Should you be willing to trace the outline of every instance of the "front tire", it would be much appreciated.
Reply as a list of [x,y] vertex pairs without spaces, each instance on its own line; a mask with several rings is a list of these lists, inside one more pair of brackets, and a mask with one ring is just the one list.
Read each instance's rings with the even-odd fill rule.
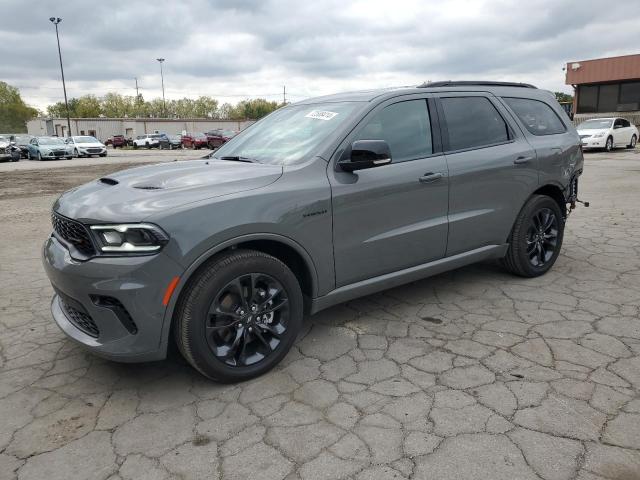
[[227,383],[244,381],[267,372],[281,361],[294,343],[303,321],[303,301],[300,286],[294,274],[284,263],[272,256],[253,250],[235,250],[219,256],[195,274],[186,287],[176,308],[174,333],[176,342],[183,356],[193,367],[204,375],[216,381]]
[[43,156],[42,158],[41,152],[38,151],[37,156],[37,160],[39,161],[43,161]]
[[626,147],[629,149],[633,149],[636,147],[637,139],[636,135],[634,134],[631,139],[631,141],[629,145]]
[[508,271],[516,275],[524,277],[536,277],[544,274],[554,265],[562,246],[565,218],[557,202],[550,197],[543,195],[533,195],[525,204],[517,218],[512,231],[508,250],[503,262]]
[[611,136],[607,138],[606,143],[604,149],[607,152],[611,152],[613,149],[613,139]]

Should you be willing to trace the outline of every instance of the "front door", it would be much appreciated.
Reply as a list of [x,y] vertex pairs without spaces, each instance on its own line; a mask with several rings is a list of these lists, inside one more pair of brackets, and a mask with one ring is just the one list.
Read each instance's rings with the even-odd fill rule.
[[435,111],[431,116],[426,97],[417,95],[402,101],[395,99],[384,102],[369,113],[345,141],[343,148],[358,140],[385,140],[390,146],[393,163],[351,173],[337,170],[333,161],[327,168],[332,191],[334,256],[337,288],[341,286],[442,258],[445,254],[447,237],[448,181],[447,165],[441,150],[437,128],[437,122],[432,121]]

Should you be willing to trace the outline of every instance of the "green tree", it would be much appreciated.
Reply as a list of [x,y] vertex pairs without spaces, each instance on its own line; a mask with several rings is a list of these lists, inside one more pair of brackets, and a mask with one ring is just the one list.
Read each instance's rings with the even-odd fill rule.
[[571,102],[573,101],[573,97],[572,95],[561,92],[554,92],[557,101],[560,102]]
[[20,95],[18,89],[4,82],[0,81],[0,132],[17,133],[26,132],[26,122],[37,115],[37,110],[25,104]]
[[77,99],[74,106],[74,116],[81,118],[95,118],[99,117],[102,113],[102,107],[100,99],[93,95],[86,95]]
[[253,119],[259,119],[274,111],[282,106],[275,101],[267,101],[266,99],[258,98],[259,99],[244,100],[240,102],[234,107],[233,107],[229,113],[229,118],[234,120]]

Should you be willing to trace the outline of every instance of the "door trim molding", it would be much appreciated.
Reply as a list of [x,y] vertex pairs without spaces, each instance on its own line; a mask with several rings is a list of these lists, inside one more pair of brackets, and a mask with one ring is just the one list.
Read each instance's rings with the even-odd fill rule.
[[356,298],[431,276],[483,260],[504,257],[508,248],[508,244],[489,245],[466,252],[394,272],[389,273],[340,287],[323,296],[312,299],[310,313],[313,314],[332,306]]

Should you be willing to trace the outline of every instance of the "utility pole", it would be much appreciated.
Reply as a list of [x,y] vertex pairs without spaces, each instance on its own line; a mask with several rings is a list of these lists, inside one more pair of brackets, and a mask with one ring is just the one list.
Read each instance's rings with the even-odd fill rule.
[[134,77],[135,81],[136,94],[136,98],[139,98],[139,90],[138,86],[137,77]]
[[163,105],[163,112],[165,118],[167,116],[166,111],[165,92],[164,88],[163,73],[163,62],[166,60],[163,58],[157,58],[157,60],[160,64],[161,76],[162,87]]
[[54,24],[56,32],[57,43],[59,55],[59,57],[63,87],[64,97],[67,116],[67,128],[68,126],[67,136],[71,136],[70,114],[69,109],[67,97],[65,81],[63,67],[59,37],[58,28],[58,24],[63,20],[58,17],[50,17],[50,21]]
[[286,85],[283,85],[283,104],[287,105],[286,104]]

